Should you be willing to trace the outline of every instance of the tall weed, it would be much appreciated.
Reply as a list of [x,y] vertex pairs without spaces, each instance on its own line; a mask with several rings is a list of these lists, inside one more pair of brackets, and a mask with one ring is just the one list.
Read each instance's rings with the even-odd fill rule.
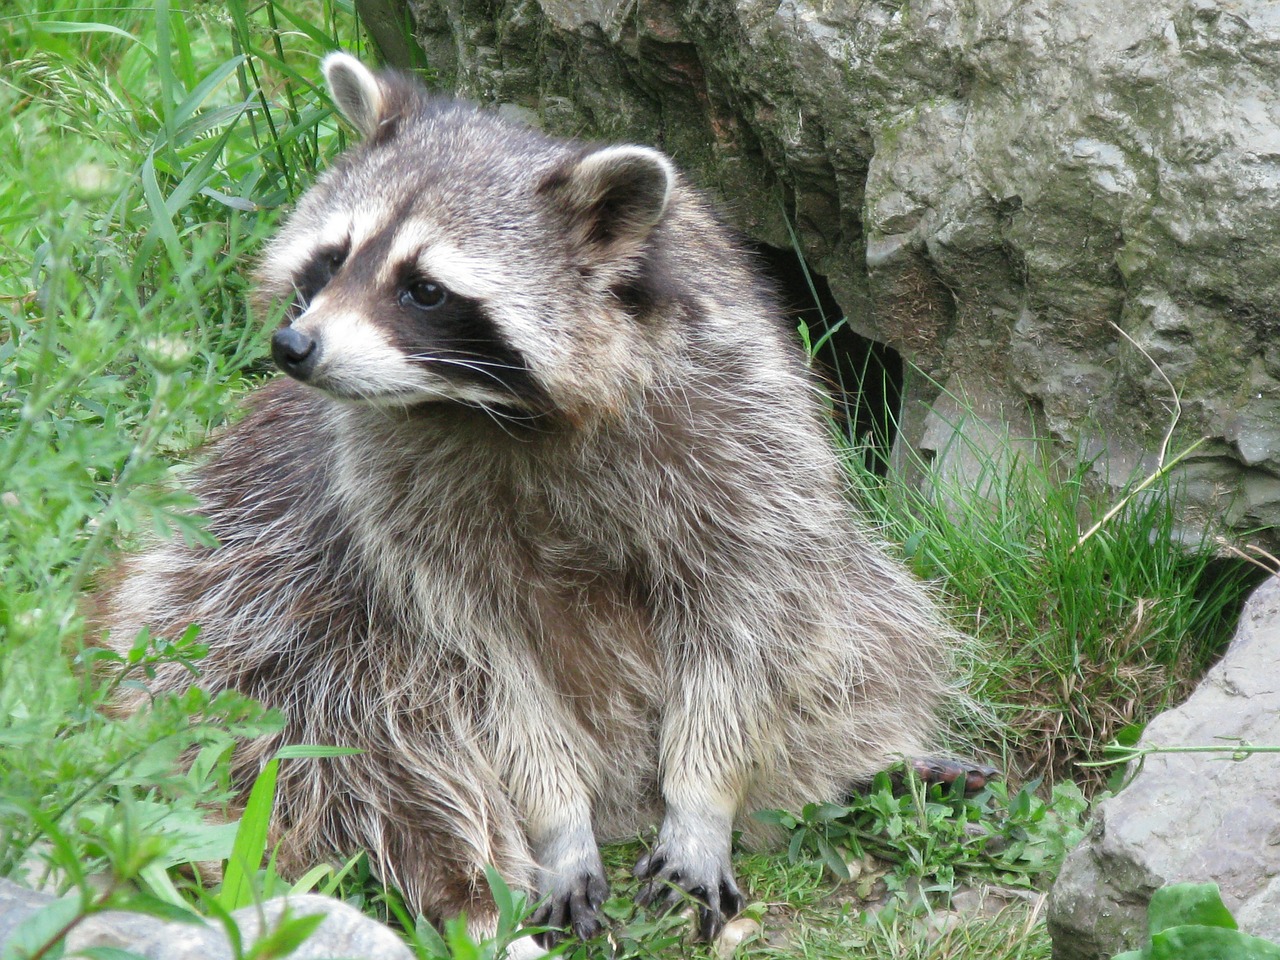
[[0,146],[0,564],[0,873],[74,887],[96,869],[164,898],[164,870],[177,863],[226,857],[233,834],[204,823],[204,810],[228,802],[227,761],[237,739],[279,728],[278,718],[236,695],[200,693],[158,700],[134,717],[115,718],[102,710],[116,684],[136,682],[163,660],[178,660],[196,673],[201,652],[196,632],[175,640],[141,637],[127,656],[84,645],[83,595],[102,570],[115,543],[153,536],[209,539],[178,484],[197,446],[253,384],[274,318],[249,315],[244,276],[278,214],[342,145],[342,136],[316,83],[318,58],[333,48],[360,49],[350,3],[200,3],[189,9],[164,1],[124,8],[74,0],[19,0],[0,15],[0,114],[6,127]]

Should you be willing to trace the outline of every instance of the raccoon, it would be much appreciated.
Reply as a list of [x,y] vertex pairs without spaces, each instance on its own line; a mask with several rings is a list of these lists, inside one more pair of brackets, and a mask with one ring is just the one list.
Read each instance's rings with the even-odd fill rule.
[[[358,850],[430,920],[465,914],[477,934],[492,930],[497,917],[483,869],[492,863],[511,886],[543,899],[534,921],[587,938],[601,931],[607,885],[598,842],[658,828],[637,868],[644,902],[660,907],[695,902],[700,936],[711,939],[743,904],[729,857],[735,828],[749,845],[770,839],[751,811],[836,799],[899,757],[917,755],[934,739],[954,634],[925,588],[900,568],[852,515],[821,394],[749,257],[659,150],[556,140],[334,53],[322,65],[336,106],[362,138],[302,197],[258,267],[258,306],[289,305],[270,346],[284,377],[251,394],[244,417],[214,442],[193,483],[217,547],[164,543],[126,561],[99,601],[110,642],[127,645],[142,628],[169,637],[197,622],[209,647],[198,682],[210,689],[235,688],[285,712],[287,728],[237,751],[234,776],[244,786],[285,742],[359,746],[360,754],[281,766],[274,829],[284,872]],[[160,669],[152,690],[184,690],[192,678],[178,665]],[[512,954],[536,956],[542,947],[526,937]]]

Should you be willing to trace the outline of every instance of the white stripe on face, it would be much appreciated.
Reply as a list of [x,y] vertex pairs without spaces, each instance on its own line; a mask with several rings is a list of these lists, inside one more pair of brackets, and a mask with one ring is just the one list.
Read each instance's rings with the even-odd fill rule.
[[351,250],[355,250],[377,231],[380,220],[372,211],[352,211],[339,209],[327,215],[318,228],[308,230],[293,241],[275,245],[269,252],[269,261],[272,275],[296,278],[302,274],[321,250],[332,249],[336,242],[348,241]]
[[526,297],[510,296],[511,289],[523,289],[510,261],[502,262],[467,251],[443,239],[427,224],[411,223],[405,225],[396,236],[379,279],[383,285],[395,282],[400,266],[412,262],[423,277],[439,284],[452,293],[483,305],[499,328],[501,335],[508,338],[517,349],[525,351],[535,346],[547,349],[545,330],[541,330],[536,315],[536,306]]
[[511,283],[510,269],[485,258],[468,253],[444,239],[427,224],[409,223],[399,231],[389,252],[379,280],[384,284],[392,282],[400,265],[413,262],[423,276],[466,298],[482,302],[488,301]]

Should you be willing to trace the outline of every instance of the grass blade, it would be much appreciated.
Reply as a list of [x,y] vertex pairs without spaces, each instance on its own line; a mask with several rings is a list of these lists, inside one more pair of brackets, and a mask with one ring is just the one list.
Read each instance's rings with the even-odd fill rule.
[[267,763],[257,778],[250,792],[225,872],[222,888],[216,900],[222,908],[229,912],[252,903],[254,898],[253,879],[265,855],[271,815],[274,805],[279,759],[273,759]]
[[175,125],[179,127],[192,117],[214,91],[237,71],[244,60],[243,55],[233,57],[221,64],[207,75],[200,82],[176,108],[174,116]]

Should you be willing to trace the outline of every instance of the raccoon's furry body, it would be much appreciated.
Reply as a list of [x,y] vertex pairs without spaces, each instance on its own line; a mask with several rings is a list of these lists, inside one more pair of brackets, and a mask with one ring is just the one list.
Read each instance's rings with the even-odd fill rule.
[[[359,756],[289,762],[281,769],[276,827],[286,868],[367,848],[378,871],[433,920],[466,911],[480,930],[494,918],[481,867],[493,862],[511,884],[549,898],[540,919],[593,934],[605,888],[597,841],[662,824],[653,850],[637,866],[657,899],[673,884],[703,900],[701,931],[709,937],[741,903],[729,862],[732,829],[757,832],[748,812],[840,797],[853,783],[930,743],[951,636],[928,595],[851,520],[820,397],[747,260],[660,153],[640,147],[595,148],[546,138],[333,55],[325,66],[338,105],[365,137],[302,200],[259,268],[263,299],[299,301],[273,345],[277,361],[298,379],[271,383],[249,399],[247,415],[216,442],[194,485],[219,547],[160,546],[131,560],[103,601],[113,642],[128,644],[141,627],[170,636],[197,622],[209,647],[200,683],[238,689],[288,713],[287,730],[237,752],[237,776],[246,784],[281,743],[339,743],[363,748]],[[177,667],[159,673],[155,688],[183,688],[191,679]]]

